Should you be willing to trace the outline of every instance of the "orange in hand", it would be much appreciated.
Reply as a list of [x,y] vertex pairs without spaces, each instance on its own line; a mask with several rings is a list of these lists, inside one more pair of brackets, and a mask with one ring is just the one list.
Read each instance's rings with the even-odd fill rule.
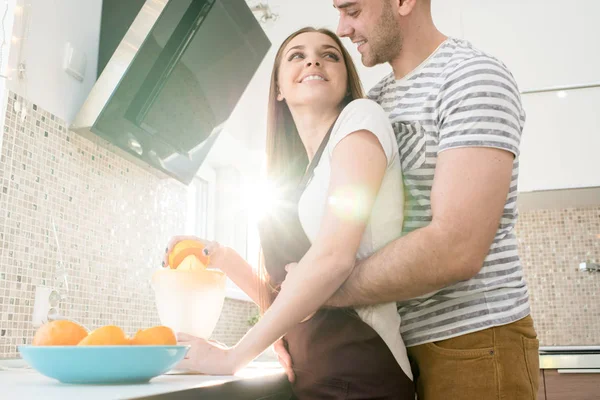
[[76,345],[89,334],[87,330],[80,325],[74,322],[66,320],[57,320],[45,324],[38,329],[34,337],[32,344],[36,346],[51,346],[72,345]]
[[169,255],[169,265],[171,269],[177,269],[184,259],[193,254],[205,267],[209,265],[210,259],[208,256],[204,255],[203,251],[205,244],[199,241],[193,240],[183,240],[175,245]]
[[165,326],[156,326],[144,330],[140,330],[136,333],[131,341],[132,345],[177,345],[177,340],[173,330]]
[[125,334],[121,328],[113,325],[108,325],[99,328],[93,331],[77,344],[82,346],[89,345],[87,346],[104,345],[127,345],[131,344],[130,340]]

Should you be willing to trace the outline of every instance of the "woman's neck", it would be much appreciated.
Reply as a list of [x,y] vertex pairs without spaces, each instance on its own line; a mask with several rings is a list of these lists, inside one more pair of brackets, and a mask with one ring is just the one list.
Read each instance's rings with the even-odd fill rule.
[[322,109],[318,110],[313,108],[295,108],[290,110],[295,124],[306,151],[310,163],[313,158],[329,129],[339,115],[340,111],[338,108],[326,109]]

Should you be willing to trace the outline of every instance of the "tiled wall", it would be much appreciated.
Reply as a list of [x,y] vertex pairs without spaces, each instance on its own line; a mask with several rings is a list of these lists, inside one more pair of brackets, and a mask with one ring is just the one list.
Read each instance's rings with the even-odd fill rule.
[[[31,322],[35,287],[39,285],[56,287],[59,283],[56,278],[61,272],[53,228],[54,221],[63,256],[68,285],[67,299],[61,304],[61,313],[75,319],[92,328],[107,324],[118,324],[128,333],[159,323],[149,282],[150,275],[159,265],[167,238],[183,230],[186,210],[186,187],[170,179],[161,179],[108,150],[100,138],[90,141],[68,130],[64,122],[33,104],[26,104],[27,115],[14,112],[15,101],[24,105],[24,99],[9,93],[0,164],[0,358],[18,357],[16,345],[31,342],[34,332]],[[227,300],[214,337],[226,343],[234,343],[249,328],[247,314],[252,314],[254,306],[233,300]]]
[[213,333],[213,339],[217,340],[228,345],[234,345],[242,338],[252,325],[252,321],[258,313],[258,307],[253,303],[245,301],[230,299],[226,299],[225,311],[222,313]]
[[529,211],[520,215],[517,227],[517,234],[526,278],[529,284],[533,317],[542,345],[600,345],[600,273],[590,273],[577,271],[580,262],[600,262],[600,207],[594,208]]

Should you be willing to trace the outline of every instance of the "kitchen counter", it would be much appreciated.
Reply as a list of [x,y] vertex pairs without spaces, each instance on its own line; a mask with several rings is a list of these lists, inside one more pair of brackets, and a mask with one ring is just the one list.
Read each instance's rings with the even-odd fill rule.
[[[61,400],[81,399],[92,400],[108,399],[131,400],[141,400],[234,399],[253,399],[270,400],[289,399],[290,389],[285,374],[277,362],[255,362],[234,376],[217,376],[168,374],[157,377],[145,384],[123,385],[67,385],[46,377],[29,368],[25,368],[22,360],[6,361],[0,361],[0,398],[24,400],[34,399]],[[540,369],[545,371],[556,370],[560,375],[593,374],[600,372],[600,346],[540,347]]]
[[555,369],[562,373],[577,372],[597,373],[600,372],[600,346],[542,346],[540,349],[540,369]]
[[538,399],[557,400],[598,400],[598,387],[600,387],[600,346],[541,346],[540,351],[540,383],[537,396]]
[[170,399],[227,399],[231,398],[242,399],[288,399],[290,392],[286,376],[277,362],[256,362],[234,376],[220,376],[167,374],[152,379],[149,383],[128,385],[68,385],[46,377],[29,368],[11,368],[0,370],[1,399],[10,399],[27,400],[32,399],[59,400],[84,399],[89,400],[124,399],[151,399],[155,400]]

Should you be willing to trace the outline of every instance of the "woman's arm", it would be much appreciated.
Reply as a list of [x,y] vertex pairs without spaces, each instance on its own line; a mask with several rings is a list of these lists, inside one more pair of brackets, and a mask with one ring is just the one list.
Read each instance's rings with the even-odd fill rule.
[[286,277],[285,286],[262,318],[231,351],[230,356],[236,369],[245,366],[292,327],[317,310],[332,296],[350,274],[354,265],[357,251],[374,202],[386,169],[387,159],[382,147],[376,136],[369,131],[361,130],[348,135],[338,143],[333,152],[331,166],[331,175],[328,192],[328,202],[317,237],[310,249],[295,268]]
[[234,250],[228,247],[221,247],[217,250],[210,253],[212,259],[217,258],[215,262],[214,266],[222,270],[233,282],[236,285],[250,297],[255,304],[260,305],[259,294],[259,288],[261,284],[261,279],[255,269]]

